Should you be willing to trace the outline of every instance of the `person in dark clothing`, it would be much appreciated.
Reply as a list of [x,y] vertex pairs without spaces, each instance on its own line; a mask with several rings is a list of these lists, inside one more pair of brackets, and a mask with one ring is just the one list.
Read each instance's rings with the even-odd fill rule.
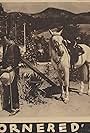
[[[5,42],[4,46],[3,47],[3,53],[2,64],[2,68],[7,70],[8,68],[12,68],[14,72],[15,73],[14,78],[11,84],[11,87],[10,85],[6,85],[3,83],[2,82],[3,88],[3,109],[8,110],[8,108],[11,112],[16,113],[14,112],[19,111],[19,96],[17,83],[19,75],[19,69],[18,65],[20,61],[20,50],[18,46],[17,46],[13,40],[10,40],[5,37],[2,39],[4,40],[3,43]],[[10,90],[10,86],[11,88],[11,93]]]
[[66,46],[68,50],[71,57],[71,65],[73,65],[78,61],[78,57],[83,54],[84,54],[84,52],[82,48],[83,47],[80,47],[77,43],[76,39],[77,39],[79,32],[78,34],[78,29],[76,25],[66,25],[63,30],[62,37],[63,35],[63,37],[67,42]]
[[4,10],[1,3],[0,4],[0,15],[4,13]]
[[83,54],[84,54],[84,50],[81,48],[83,47],[81,47],[77,44],[76,40],[72,41],[67,40],[67,48],[69,49],[69,53],[71,57],[71,63],[72,65],[76,63],[78,61],[78,57]]

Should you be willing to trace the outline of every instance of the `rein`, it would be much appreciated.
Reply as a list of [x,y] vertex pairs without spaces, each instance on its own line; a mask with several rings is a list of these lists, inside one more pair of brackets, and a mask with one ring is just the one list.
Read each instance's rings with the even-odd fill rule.
[[54,45],[54,44],[51,39],[51,46],[55,51],[59,57],[61,56],[62,58],[63,54],[63,51],[60,51],[59,47],[59,43],[59,42],[56,41],[54,42],[58,44],[58,45]]
[[58,61],[54,59],[53,60],[57,65],[58,66],[61,62],[61,57],[59,57]]
[[[53,59],[54,62],[57,64],[57,67],[61,63],[61,60],[64,54],[64,51],[67,54],[67,57],[68,57],[68,65],[70,61],[69,61],[69,54],[67,49],[66,46],[63,44],[63,42],[62,43],[61,46],[62,46],[63,50],[60,50],[60,45],[58,41],[55,41],[55,43],[57,43],[57,45],[54,45],[54,42],[51,40],[51,47],[54,49],[58,56],[58,60]],[[63,60],[63,63],[65,59]],[[52,38],[51,38],[52,39]]]

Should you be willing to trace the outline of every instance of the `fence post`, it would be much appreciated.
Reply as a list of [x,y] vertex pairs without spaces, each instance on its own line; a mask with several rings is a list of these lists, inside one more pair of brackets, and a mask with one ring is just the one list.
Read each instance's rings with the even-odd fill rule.
[[24,52],[26,52],[26,23],[22,24],[24,25]]

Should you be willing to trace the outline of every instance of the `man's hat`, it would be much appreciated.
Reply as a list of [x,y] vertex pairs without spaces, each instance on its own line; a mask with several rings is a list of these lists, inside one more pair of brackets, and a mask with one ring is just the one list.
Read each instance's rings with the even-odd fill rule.
[[3,85],[4,84],[6,86],[10,85],[13,81],[15,76],[15,75],[14,71],[9,72],[11,73],[5,72],[0,76],[0,79]]
[[16,43],[12,40],[8,41],[11,43],[9,44],[14,44]]

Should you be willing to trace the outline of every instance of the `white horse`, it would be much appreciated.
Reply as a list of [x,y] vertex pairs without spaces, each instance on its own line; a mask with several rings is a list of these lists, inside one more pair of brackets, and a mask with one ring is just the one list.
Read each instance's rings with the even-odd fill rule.
[[[63,39],[64,40],[62,36],[61,37],[62,30],[59,32],[52,32],[50,29],[49,31],[52,36],[51,38],[50,49],[51,61],[53,65],[53,66],[56,70],[58,74],[59,81],[62,86],[62,97],[65,103],[67,103],[69,100],[69,78],[70,62],[70,58],[71,58],[69,54],[67,49],[63,43]],[[90,47],[86,46],[88,45],[82,44],[77,44],[80,45],[82,47],[85,53],[82,55],[80,55],[78,60],[76,64],[75,65],[76,68],[80,68],[82,66],[86,63],[87,63],[88,69],[87,68],[88,72],[88,95],[90,95],[90,75],[89,77],[90,73]],[[83,79],[81,79],[80,86],[81,90],[80,88],[80,94],[82,94],[84,89],[84,83]],[[62,79],[62,72],[63,70],[64,79]],[[66,91],[64,91],[63,86],[65,86]]]

